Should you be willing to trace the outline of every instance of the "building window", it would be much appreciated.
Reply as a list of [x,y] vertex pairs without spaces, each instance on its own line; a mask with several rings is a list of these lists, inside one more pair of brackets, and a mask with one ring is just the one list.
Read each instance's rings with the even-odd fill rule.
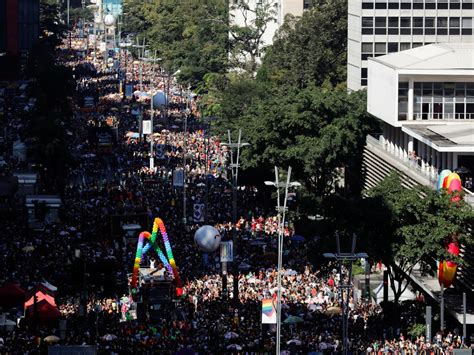
[[412,46],[412,48],[415,48],[423,46],[423,43],[413,43]]
[[388,34],[392,34],[397,35],[399,34],[399,18],[397,17],[389,17],[388,20]]
[[382,35],[386,34],[387,17],[375,17],[375,34],[382,34]]
[[472,0],[462,0],[462,8],[465,9],[471,9],[473,8],[472,4]]
[[374,56],[376,57],[378,56],[385,55],[386,53],[386,43],[375,43],[375,52]]
[[401,9],[411,9],[411,0],[401,0],[401,4],[400,5]]
[[387,4],[385,0],[376,0],[375,3],[375,9],[385,9],[387,8]]
[[373,34],[373,24],[374,22],[373,17],[362,17],[362,34]]
[[411,18],[409,17],[401,17],[400,20],[400,34],[403,35],[410,35],[411,33]]
[[407,50],[411,48],[411,43],[400,43],[400,51]]
[[468,17],[463,17],[462,20],[462,34],[465,35],[472,35],[472,18]]
[[425,3],[425,9],[435,9],[436,7],[436,5],[435,0],[426,0]]
[[373,57],[373,44],[372,42],[368,42],[366,43],[362,43],[361,46],[361,60],[366,60],[370,57]]
[[423,17],[414,17],[413,20],[413,35],[423,35]]
[[450,17],[449,22],[449,28],[450,26],[449,33],[451,35],[459,35],[460,33],[460,18],[458,17]]
[[414,0],[413,5],[413,9],[423,9],[423,0]]
[[388,8],[391,9],[399,9],[399,4],[398,0],[388,0]]
[[437,7],[439,9],[448,9],[448,4],[447,0],[438,0]]
[[[312,0],[303,0],[303,9],[308,9],[312,8],[313,4],[312,5]],[[364,6],[364,3],[363,4]]]
[[450,9],[460,9],[460,4],[459,0],[450,0]]
[[447,35],[448,19],[447,17],[438,17],[437,20],[437,34],[440,35]]
[[367,81],[368,69],[366,68],[361,68],[361,86],[365,86],[367,85]]
[[408,82],[399,82],[398,99],[398,119],[401,121],[407,120],[408,106]]
[[435,33],[435,18],[433,17],[425,17],[425,35],[434,35]]
[[391,42],[387,44],[387,52],[389,53],[398,52],[398,42]]
[[374,7],[374,6],[373,2],[363,2],[362,5],[362,9],[373,9]]

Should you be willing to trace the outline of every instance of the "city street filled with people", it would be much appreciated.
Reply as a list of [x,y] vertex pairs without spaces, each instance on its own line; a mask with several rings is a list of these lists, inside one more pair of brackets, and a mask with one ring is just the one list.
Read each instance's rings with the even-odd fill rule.
[[[82,59],[65,44],[61,50],[70,52],[60,60],[74,70],[76,87],[71,102],[73,113],[68,143],[72,153],[72,163],[59,196],[62,204],[54,218],[47,214],[40,226],[32,227],[21,199],[13,199],[0,222],[0,285],[12,285],[25,292],[41,288],[43,297],[52,297],[58,312],[53,316],[40,317],[43,301],[34,292],[33,301],[25,310],[23,303],[2,307],[8,319],[20,319],[13,329],[0,329],[0,354],[45,352],[48,345],[96,345],[100,354],[147,353],[180,354],[275,353],[275,324],[262,324],[262,300],[267,299],[277,302],[277,245],[280,224],[272,201],[264,203],[266,187],[247,184],[237,187],[237,220],[233,216],[232,183],[230,165],[230,149],[198,110],[200,97],[192,93],[156,64],[146,62],[138,64],[129,51],[121,49],[114,59],[118,67],[109,69],[100,56],[85,55]],[[300,237],[290,220],[282,229],[285,253],[282,274],[282,352],[323,354],[341,353],[341,286],[346,280],[341,280],[337,263],[315,263],[310,252],[318,247],[318,237]],[[349,346],[353,354],[411,354],[452,353],[453,349],[465,346],[458,329],[436,335],[431,339],[409,336],[405,333],[412,321],[410,311],[403,320],[387,322],[380,306],[369,298],[352,295],[348,298]],[[156,216],[165,224],[183,287],[183,294],[156,311],[130,312],[131,305],[146,304],[145,291],[133,290],[130,285],[139,233],[151,227]],[[194,233],[203,224],[215,226],[223,242],[231,240],[236,229],[234,262],[227,264],[228,272],[223,274],[219,250],[205,254],[194,242]],[[13,101],[6,100],[2,126],[8,144],[28,136]],[[12,156],[0,167],[2,176],[26,168],[27,161]],[[139,260],[143,269],[166,269],[154,253],[150,252]],[[153,108],[144,92],[161,93],[168,101]],[[141,123],[152,116],[153,120],[152,134],[143,134]],[[37,195],[50,195],[50,189],[38,179]],[[176,278],[169,274],[161,278],[175,287]],[[234,299],[234,277],[238,278],[238,300]],[[132,86],[131,94],[125,92],[127,84]],[[139,284],[144,290],[146,281],[142,279]],[[120,73],[125,73],[125,80],[120,79]]]

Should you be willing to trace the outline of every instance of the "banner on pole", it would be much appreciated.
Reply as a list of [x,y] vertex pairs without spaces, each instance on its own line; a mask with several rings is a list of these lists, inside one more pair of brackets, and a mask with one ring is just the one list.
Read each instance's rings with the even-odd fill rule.
[[231,241],[227,241],[225,242],[221,242],[220,247],[220,254],[221,262],[233,262],[233,242]]
[[182,170],[174,170],[173,173],[173,186],[176,187],[183,187],[184,185],[184,171]]
[[276,310],[275,306],[274,301],[272,298],[262,299],[262,324],[276,324],[277,322]]
[[195,203],[194,205],[193,212],[194,222],[204,222],[204,212],[205,204],[203,203]]
[[160,160],[166,159],[165,158],[165,145],[163,144],[157,144],[156,147],[156,158]]
[[142,133],[145,134],[150,134],[152,133],[151,120],[143,120],[142,122],[143,128]]
[[131,84],[126,84],[125,87],[125,94],[126,98],[131,98],[133,94],[133,85]]

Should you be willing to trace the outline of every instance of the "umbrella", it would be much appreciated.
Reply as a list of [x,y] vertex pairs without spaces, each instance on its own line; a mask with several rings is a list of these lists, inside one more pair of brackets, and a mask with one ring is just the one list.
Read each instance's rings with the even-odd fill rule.
[[228,346],[227,345],[227,349],[238,350],[242,350],[242,347],[240,345],[236,344],[232,344]]
[[332,306],[332,307],[327,308],[325,312],[326,315],[339,314],[340,314],[341,310],[341,308],[336,306]]
[[45,336],[44,341],[50,343],[57,342],[61,339],[60,338],[54,335],[50,335],[46,337]]
[[65,236],[70,235],[68,234],[70,233],[65,230],[62,231],[58,234],[61,236]]
[[296,242],[304,242],[305,240],[305,238],[303,236],[299,235],[293,235],[295,236],[291,237],[291,241]]
[[234,339],[239,337],[239,335],[237,333],[233,332],[228,332],[224,334],[224,338],[227,339]]
[[36,249],[32,246],[30,245],[29,246],[25,246],[24,248],[21,249],[25,252],[30,252]]
[[299,346],[303,343],[298,339],[292,339],[286,343],[289,344],[287,345],[293,344],[293,343],[298,346]]
[[289,316],[289,317],[285,319],[283,323],[286,324],[292,324],[301,323],[305,321],[300,317],[296,316],[295,316]]
[[290,269],[288,270],[286,270],[285,273],[286,276],[294,276],[298,273],[294,270]]
[[113,334],[107,334],[103,336],[102,339],[106,341],[111,341],[117,339],[117,336]]

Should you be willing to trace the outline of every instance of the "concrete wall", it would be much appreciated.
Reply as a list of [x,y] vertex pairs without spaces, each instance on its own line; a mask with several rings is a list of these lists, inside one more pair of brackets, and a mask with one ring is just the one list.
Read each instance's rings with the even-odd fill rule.
[[367,111],[378,118],[388,123],[393,126],[400,126],[398,119],[398,75],[394,69],[369,59],[368,79]]

